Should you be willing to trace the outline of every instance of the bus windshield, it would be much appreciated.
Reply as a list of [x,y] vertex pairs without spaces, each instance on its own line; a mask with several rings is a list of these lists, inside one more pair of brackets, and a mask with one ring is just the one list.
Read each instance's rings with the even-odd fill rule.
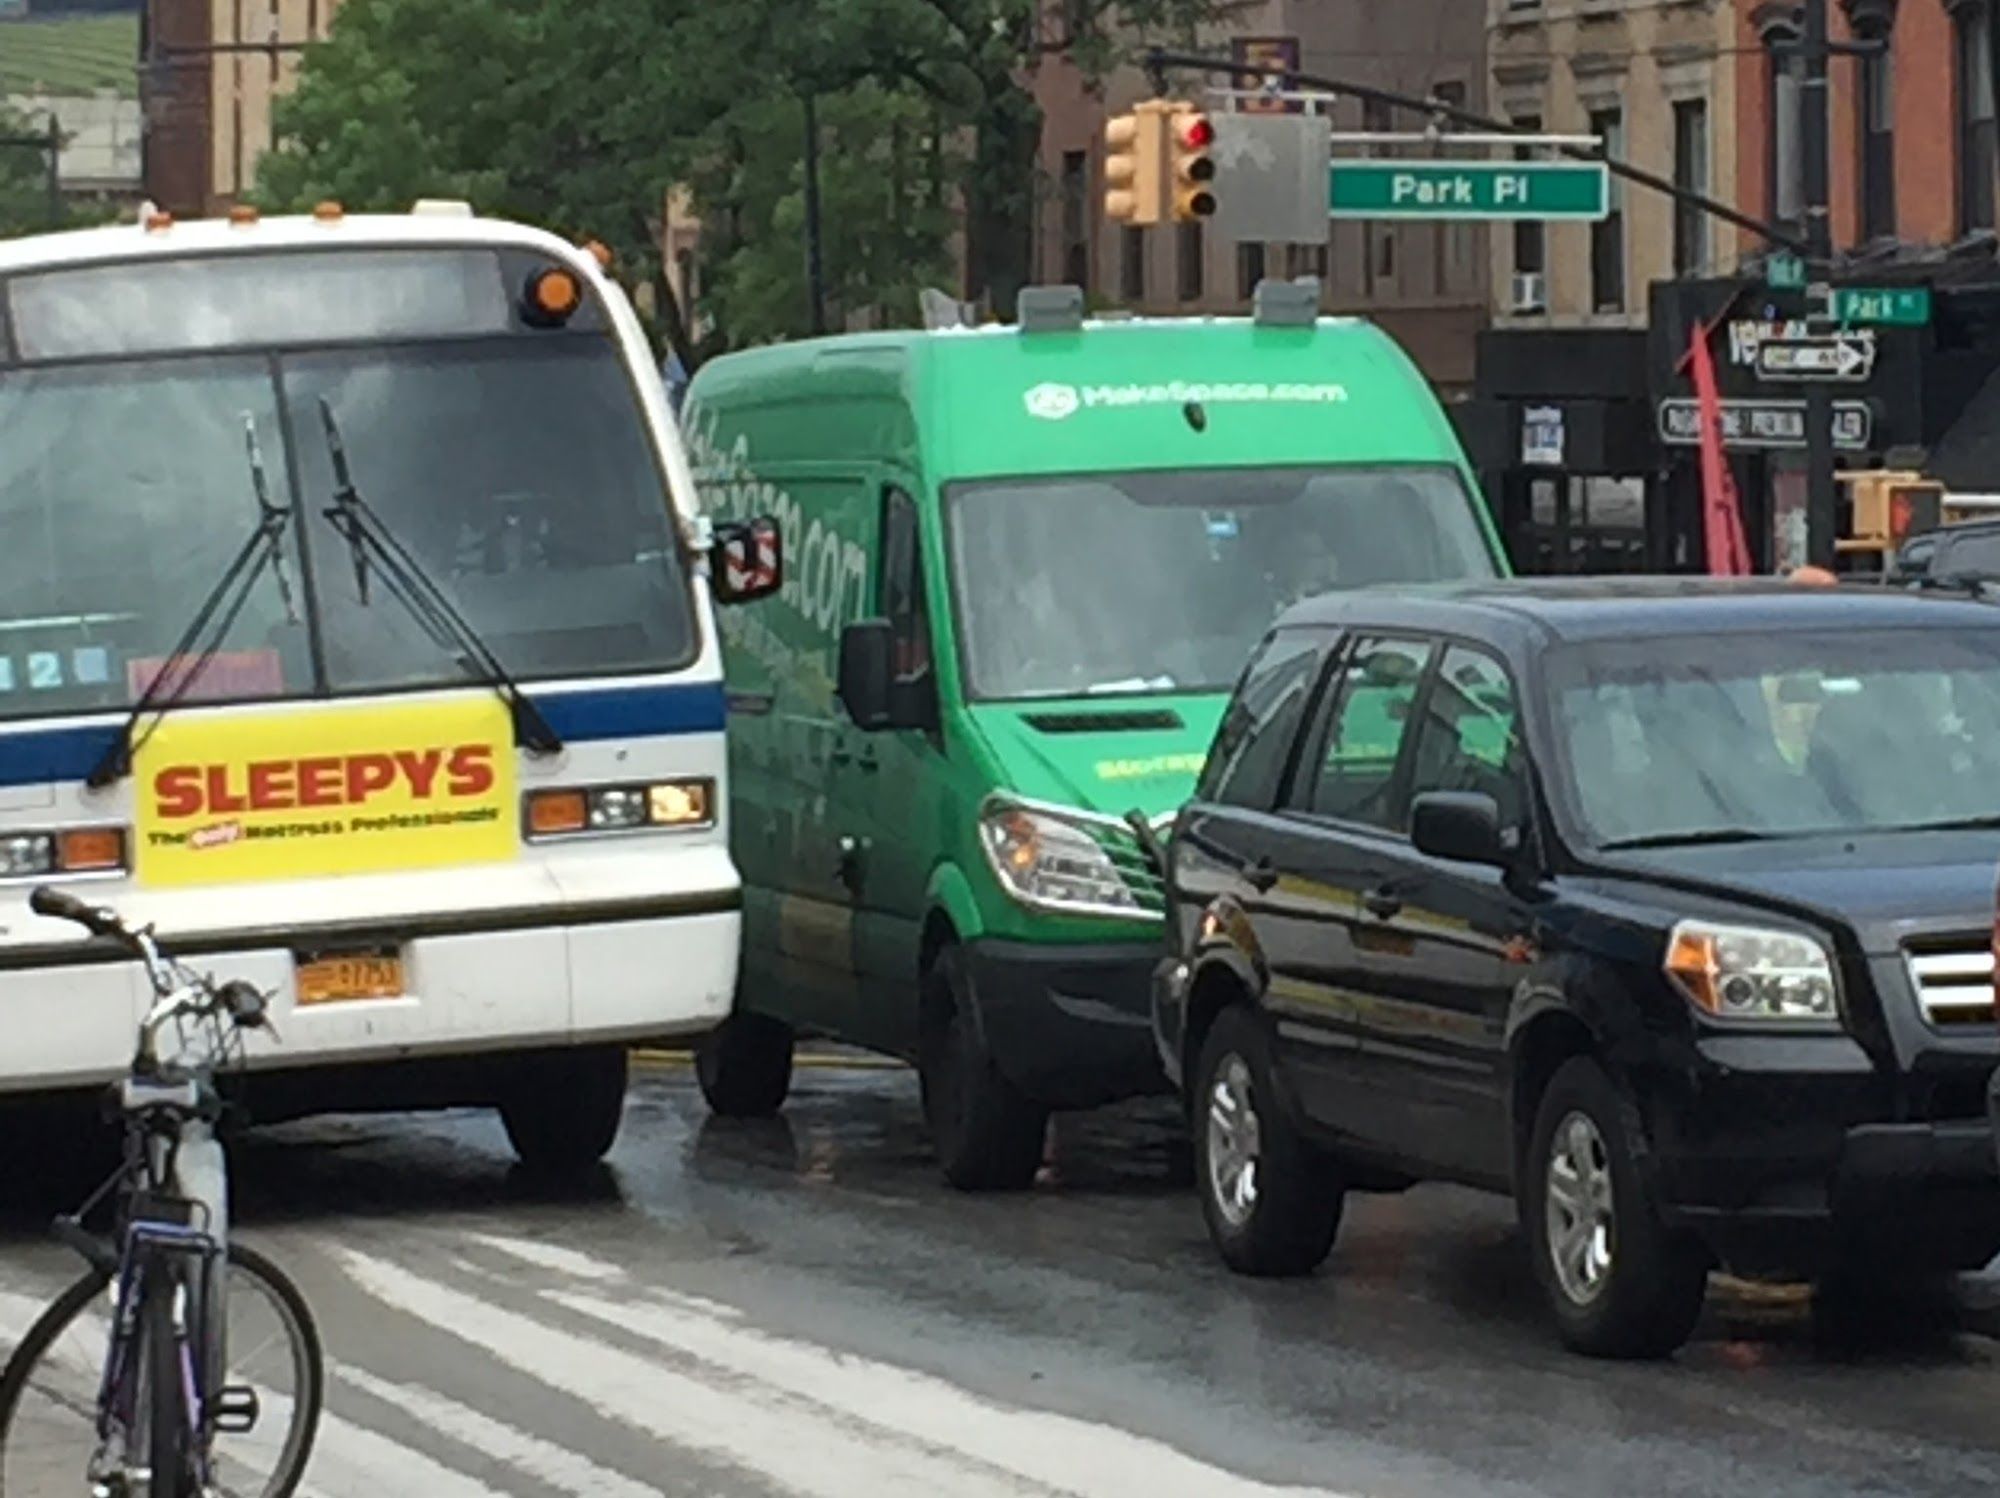
[[127,707],[165,665],[185,628],[256,523],[252,450],[264,461],[273,502],[294,509],[285,549],[294,607],[266,569],[212,664],[186,694],[193,700],[254,700],[451,685],[477,678],[472,665],[432,639],[374,578],[364,601],[350,551],[324,515],[335,489],[320,413],[322,400],[338,419],[357,489],[519,680],[675,669],[695,654],[693,613],[658,463],[620,349],[606,334],[545,332],[0,367],[0,700],[0,720]]
[[1467,488],[1456,471],[1444,466],[1346,467],[1139,472],[966,483],[948,489],[948,532],[969,696],[990,700],[1226,690],[1273,619],[1294,601],[1332,588],[1377,583],[1475,579],[1495,576],[1498,565]]

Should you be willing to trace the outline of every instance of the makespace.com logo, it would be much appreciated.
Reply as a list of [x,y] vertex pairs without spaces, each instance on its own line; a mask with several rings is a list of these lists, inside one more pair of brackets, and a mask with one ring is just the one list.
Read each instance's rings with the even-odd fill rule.
[[1052,382],[1041,383],[1024,392],[1024,405],[1029,415],[1048,421],[1062,421],[1082,410],[1160,405],[1265,403],[1316,404],[1344,403],[1349,396],[1341,384],[1283,383],[1215,383],[1174,381],[1158,384],[1138,384],[1078,386]]

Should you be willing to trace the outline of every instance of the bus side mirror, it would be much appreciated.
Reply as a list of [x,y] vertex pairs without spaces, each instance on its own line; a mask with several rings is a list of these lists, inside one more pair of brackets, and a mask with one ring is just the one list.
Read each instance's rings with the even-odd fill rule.
[[870,619],[847,625],[840,635],[838,694],[854,726],[864,731],[877,731],[890,726],[890,702],[893,684],[893,627],[887,619]]
[[710,572],[716,603],[727,605],[753,602],[778,592],[783,585],[783,548],[779,525],[774,517],[765,515],[747,521],[716,524],[710,555]]

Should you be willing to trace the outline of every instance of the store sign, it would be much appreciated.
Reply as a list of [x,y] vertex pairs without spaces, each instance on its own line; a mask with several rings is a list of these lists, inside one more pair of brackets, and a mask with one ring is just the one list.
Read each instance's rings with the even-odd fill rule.
[[[1724,444],[1733,450],[1800,449],[1806,448],[1806,402],[1802,400],[1726,400],[1721,403]],[[1835,448],[1852,451],[1868,451],[1873,437],[1873,409],[1864,401],[1838,401],[1831,404]],[[1700,445],[1700,410],[1694,399],[1671,399],[1660,402],[1658,410],[1659,433],[1662,443],[1679,446]]]
[[[1269,37],[1237,37],[1232,42],[1232,60],[1240,67],[1259,67],[1279,70],[1284,73],[1295,73],[1301,68],[1301,45],[1298,36],[1273,36]],[[1238,86],[1266,90],[1268,97],[1240,99],[1237,106],[1241,112],[1253,114],[1293,114],[1301,112],[1303,106],[1297,98],[1284,98],[1276,92],[1283,85],[1280,78],[1246,76]]]
[[1526,466],[1563,467],[1565,451],[1565,427],[1563,409],[1556,406],[1532,406],[1523,411],[1521,461]]

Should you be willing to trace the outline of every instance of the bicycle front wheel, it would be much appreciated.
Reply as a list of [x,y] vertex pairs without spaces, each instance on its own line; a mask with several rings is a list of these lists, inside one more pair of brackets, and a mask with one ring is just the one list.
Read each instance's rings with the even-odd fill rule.
[[[249,1430],[216,1433],[211,1450],[214,1491],[223,1498],[292,1498],[304,1474],[317,1430],[325,1385],[320,1341],[304,1299],[286,1276],[255,1250],[232,1244],[227,1271],[227,1387],[250,1387],[258,1397],[258,1418]],[[0,1498],[39,1498],[88,1492],[86,1478],[99,1447],[96,1404],[109,1344],[113,1297],[106,1277],[92,1272],[77,1281],[34,1323],[0,1376]],[[132,1491],[145,1492],[133,1473]]]

